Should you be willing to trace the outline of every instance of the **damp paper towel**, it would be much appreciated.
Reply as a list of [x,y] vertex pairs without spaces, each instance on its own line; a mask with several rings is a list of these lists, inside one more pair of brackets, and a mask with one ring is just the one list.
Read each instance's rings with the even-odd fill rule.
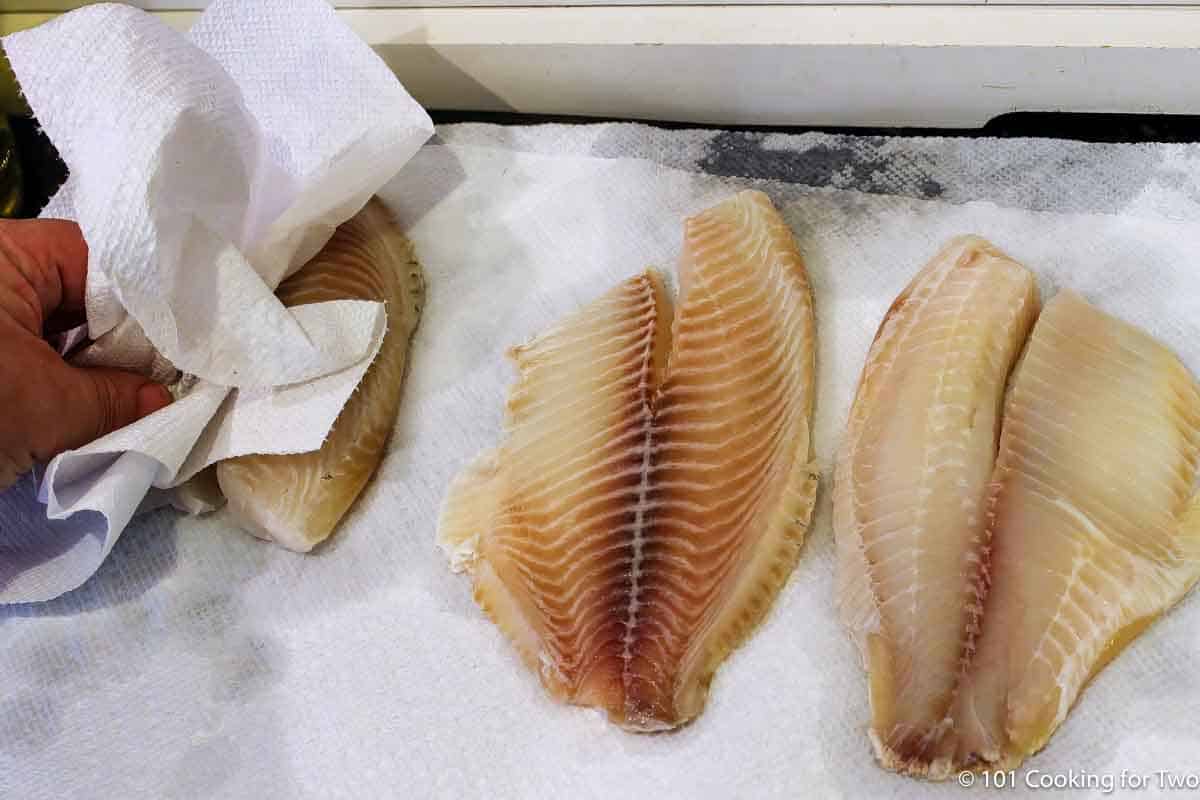
[[[707,175],[643,160],[521,153],[506,147],[426,146],[381,193],[414,239],[430,287],[392,444],[376,478],[325,550],[302,558],[236,532],[225,511],[194,519],[164,508],[135,520],[99,573],[81,589],[49,603],[1,610],[0,796],[39,800],[62,797],[296,798],[437,797],[830,798],[964,796],[954,784],[932,785],[887,774],[875,766],[866,737],[867,696],[858,654],[835,619],[829,489],[831,461],[871,336],[895,295],[946,238],[968,231],[985,235],[1038,272],[1045,296],[1071,285],[1099,306],[1151,330],[1200,373],[1199,277],[1194,268],[1200,229],[1153,214],[1045,213],[985,202],[952,203]],[[478,451],[498,441],[505,395],[514,374],[502,353],[650,263],[671,270],[681,241],[682,218],[749,186],[768,191],[792,226],[808,266],[816,302],[819,348],[815,448],[823,472],[818,511],[797,568],[762,627],[716,674],[706,712],[677,733],[642,737],[619,731],[594,711],[555,704],[473,602],[467,576],[453,574],[435,543],[436,520],[447,483]],[[1180,775],[1200,770],[1200,599],[1193,595],[1142,635],[1093,681],[1060,731],[1016,779],[1063,776]],[[1038,797],[1101,798],[1103,789],[1048,789]],[[1198,186],[1200,170],[1183,173],[1171,162],[1172,180]],[[1128,176],[1130,184],[1159,182],[1148,174]],[[636,127],[630,136],[662,134]]]
[[[92,6],[4,40],[4,47],[31,107],[70,170],[70,177],[42,215],[76,219],[88,243],[87,329],[94,343],[73,359],[80,364],[130,368],[176,386],[180,398],[169,408],[50,462],[40,488],[44,512],[0,521],[0,603],[46,600],[78,586],[96,570],[151,489],[169,489],[216,460],[247,453],[303,452],[317,448],[377,351],[386,323],[382,304],[357,301],[328,302],[287,309],[272,294],[279,282],[315,254],[339,224],[356,212],[432,133],[432,123],[380,59],[319,0],[214,2],[185,36],[133,7]],[[33,504],[30,485],[16,491]]]

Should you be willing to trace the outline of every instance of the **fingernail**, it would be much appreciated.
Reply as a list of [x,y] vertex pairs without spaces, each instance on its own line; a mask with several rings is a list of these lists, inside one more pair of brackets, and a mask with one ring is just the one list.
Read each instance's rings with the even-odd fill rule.
[[137,396],[137,409],[139,418],[146,416],[165,407],[171,403],[173,399],[169,391],[159,383],[148,383],[139,388]]

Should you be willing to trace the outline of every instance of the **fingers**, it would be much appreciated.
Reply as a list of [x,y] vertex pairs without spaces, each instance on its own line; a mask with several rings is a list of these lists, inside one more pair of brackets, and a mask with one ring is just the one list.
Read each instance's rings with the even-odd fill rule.
[[50,435],[43,437],[34,453],[38,460],[47,460],[66,450],[78,448],[167,406],[173,400],[166,388],[139,375],[121,370],[100,368],[77,368],[60,362],[62,369],[54,380],[61,388],[56,398]]
[[66,220],[38,219],[34,220],[0,220],[0,308],[30,332],[41,336],[43,322],[56,311],[67,313],[83,311],[87,270],[88,247],[77,224]]
[[43,335],[48,337],[55,334],[64,333],[85,324],[87,321],[85,312],[81,310],[77,311],[64,311],[60,309],[49,315],[44,321],[42,331]]

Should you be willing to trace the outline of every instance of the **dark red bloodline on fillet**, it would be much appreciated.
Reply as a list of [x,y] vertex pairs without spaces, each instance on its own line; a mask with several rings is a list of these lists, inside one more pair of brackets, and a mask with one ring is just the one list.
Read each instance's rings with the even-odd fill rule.
[[[626,698],[626,717],[632,720],[671,720],[675,718],[674,701],[674,666],[678,649],[663,618],[664,612],[670,614],[670,607],[665,602],[659,582],[661,567],[667,555],[661,534],[657,529],[657,509],[665,491],[660,484],[664,467],[660,464],[661,448],[653,443],[649,461],[649,476],[645,499],[646,510],[643,514],[638,616],[632,633],[631,658],[625,678]],[[661,420],[655,420],[655,431],[660,430]]]
[[[628,455],[610,464],[611,475],[603,483],[608,485],[596,488],[598,494],[612,493],[612,497],[597,513],[607,527],[605,550],[610,552],[605,559],[610,562],[599,579],[606,588],[602,602],[590,608],[589,613],[603,614],[605,618],[592,641],[592,661],[581,665],[575,679],[588,682],[585,689],[593,702],[598,702],[616,716],[622,716],[625,703],[624,650],[630,599],[633,588],[632,566],[635,556],[634,540],[637,523],[636,501],[641,481],[644,429],[647,412],[643,411],[623,421],[619,430],[605,443],[606,447],[618,442],[622,448],[628,447]],[[626,395],[626,402],[643,402],[639,371]]]

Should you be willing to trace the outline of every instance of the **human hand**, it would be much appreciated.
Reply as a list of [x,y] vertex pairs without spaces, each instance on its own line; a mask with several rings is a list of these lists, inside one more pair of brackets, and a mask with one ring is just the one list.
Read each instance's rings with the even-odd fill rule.
[[6,488],[36,463],[44,463],[65,450],[77,448],[168,405],[172,399],[165,387],[136,374],[114,369],[77,368],[67,364],[43,338],[45,334],[65,330],[82,321],[87,263],[87,246],[76,223],[60,220],[0,220],[0,491]]

